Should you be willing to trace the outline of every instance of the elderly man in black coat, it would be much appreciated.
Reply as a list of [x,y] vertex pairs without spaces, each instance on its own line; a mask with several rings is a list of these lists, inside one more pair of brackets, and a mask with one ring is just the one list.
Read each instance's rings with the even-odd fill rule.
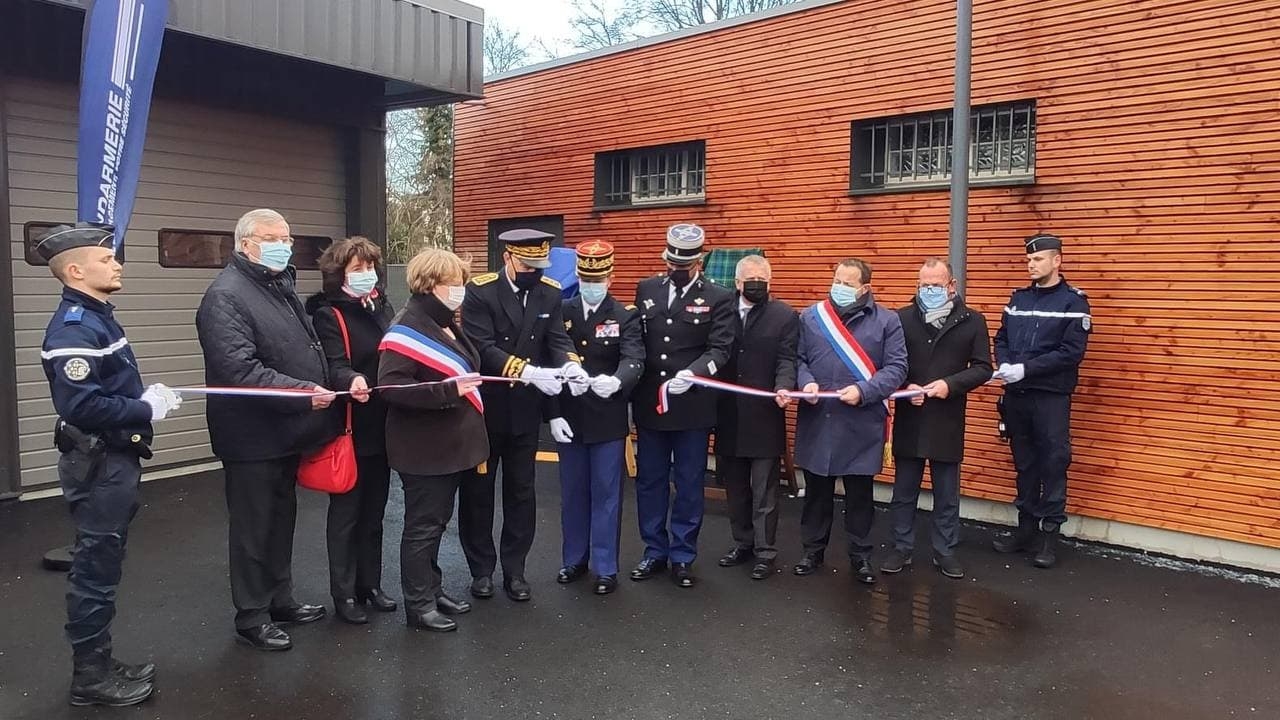
[[721,392],[718,400],[715,450],[717,473],[726,490],[734,547],[718,561],[721,567],[737,566],[754,559],[753,579],[765,579],[772,575],[776,556],[777,501],[776,496],[777,471],[785,448],[785,406],[791,401],[779,392],[795,388],[796,376],[796,353],[799,323],[796,311],[783,301],[768,296],[772,270],[766,258],[750,254],[739,261],[735,270],[736,299],[735,344],[722,378],[728,382],[780,393],[773,399]]
[[916,300],[899,310],[908,352],[907,388],[923,390],[925,395],[897,402],[893,427],[893,453],[895,460],[895,483],[890,509],[894,547],[880,568],[885,573],[895,573],[912,564],[914,518],[926,459],[929,463],[933,492],[933,562],[946,577],[963,578],[964,572],[954,553],[959,539],[959,465],[963,458],[967,394],[989,380],[992,374],[988,328],[983,315],[965,305],[956,288],[950,265],[944,260],[929,257],[920,270]]

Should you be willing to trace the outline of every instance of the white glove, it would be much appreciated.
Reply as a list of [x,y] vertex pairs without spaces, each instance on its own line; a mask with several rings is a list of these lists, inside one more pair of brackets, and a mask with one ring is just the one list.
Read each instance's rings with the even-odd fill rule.
[[578,362],[568,362],[560,369],[560,373],[563,377],[565,382],[569,387],[572,396],[577,397],[587,392],[591,386],[591,378]]
[[685,393],[692,387],[692,383],[686,378],[694,377],[694,373],[691,370],[685,369],[676,373],[675,377],[667,383],[668,394],[679,395]]
[[591,390],[601,398],[607,399],[620,390],[622,383],[617,377],[609,375],[600,375],[590,379]]
[[152,414],[151,421],[163,420],[166,416],[180,407],[181,399],[177,393],[162,384],[153,384],[146,389],[140,399],[150,406]]
[[994,376],[1005,381],[1006,384],[1014,384],[1024,379],[1025,375],[1025,368],[1023,364],[1003,364]]
[[554,418],[549,421],[549,426],[550,432],[554,440],[558,443],[569,443],[574,436],[569,424],[564,418]]
[[535,386],[538,390],[547,395],[554,396],[560,394],[562,383],[555,370],[529,365],[525,365],[519,377]]

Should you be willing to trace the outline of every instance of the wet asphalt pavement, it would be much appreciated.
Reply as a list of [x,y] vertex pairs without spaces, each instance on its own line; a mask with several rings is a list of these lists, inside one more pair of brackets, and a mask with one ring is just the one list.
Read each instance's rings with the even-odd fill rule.
[[[326,621],[293,629],[293,652],[257,653],[233,642],[221,476],[216,473],[144,484],[142,509],[133,526],[114,633],[117,656],[134,663],[146,658],[160,664],[156,696],[141,706],[125,709],[75,709],[65,703],[71,656],[62,635],[64,577],[38,568],[42,552],[70,541],[70,523],[61,498],[0,506],[0,720],[76,718],[318,720],[409,718],[786,718],[1035,718],[1280,718],[1280,591],[1273,577],[1245,583],[1201,572],[1165,568],[1089,545],[1063,549],[1061,567],[1047,572],[989,550],[991,529],[966,523],[960,557],[969,575],[962,581],[947,580],[930,567],[922,525],[914,567],[868,588],[851,582],[839,537],[821,574],[801,579],[789,573],[798,555],[799,499],[782,500],[780,573],[763,582],[749,579],[750,566],[721,569],[714,562],[728,547],[728,524],[721,505],[709,502],[695,589],[679,589],[664,577],[637,584],[623,578],[618,593],[597,598],[587,579],[565,587],[553,582],[559,563],[559,504],[554,465],[539,467],[539,532],[529,563],[533,602],[476,601],[456,633],[440,635],[406,629],[401,613],[374,616],[366,627]],[[329,604],[324,543],[324,497],[302,491],[293,568],[297,600]],[[399,599],[398,547],[403,498],[396,480],[388,509],[384,589]],[[453,526],[441,553],[446,589],[463,598],[469,579]],[[622,533],[624,573],[640,556],[630,484]],[[877,514],[877,537],[886,539],[887,517]]]

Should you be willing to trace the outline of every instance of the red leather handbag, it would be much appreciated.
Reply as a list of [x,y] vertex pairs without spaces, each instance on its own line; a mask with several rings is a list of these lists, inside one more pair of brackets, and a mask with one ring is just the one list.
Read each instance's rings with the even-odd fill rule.
[[[348,399],[346,405],[345,428],[339,436],[311,455],[303,457],[299,465],[297,476],[298,485],[311,490],[333,494],[345,494],[354,488],[357,478],[357,464],[352,432],[352,400]],[[336,308],[332,308],[342,334],[346,355],[350,360],[351,352],[348,332],[342,313]]]

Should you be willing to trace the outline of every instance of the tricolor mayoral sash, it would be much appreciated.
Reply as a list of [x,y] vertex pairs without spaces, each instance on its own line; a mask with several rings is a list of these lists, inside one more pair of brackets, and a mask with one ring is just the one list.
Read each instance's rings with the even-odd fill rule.
[[[850,331],[841,320],[832,302],[828,299],[813,305],[819,326],[839,358],[856,378],[864,382],[869,382],[877,370],[875,364]],[[886,409],[890,408],[887,398],[884,402]]]
[[[379,351],[392,351],[409,358],[442,374],[447,380],[464,375],[476,374],[466,359],[444,344],[402,324],[398,324],[389,328],[379,345]],[[484,413],[483,403],[478,390],[464,396],[479,412]]]

